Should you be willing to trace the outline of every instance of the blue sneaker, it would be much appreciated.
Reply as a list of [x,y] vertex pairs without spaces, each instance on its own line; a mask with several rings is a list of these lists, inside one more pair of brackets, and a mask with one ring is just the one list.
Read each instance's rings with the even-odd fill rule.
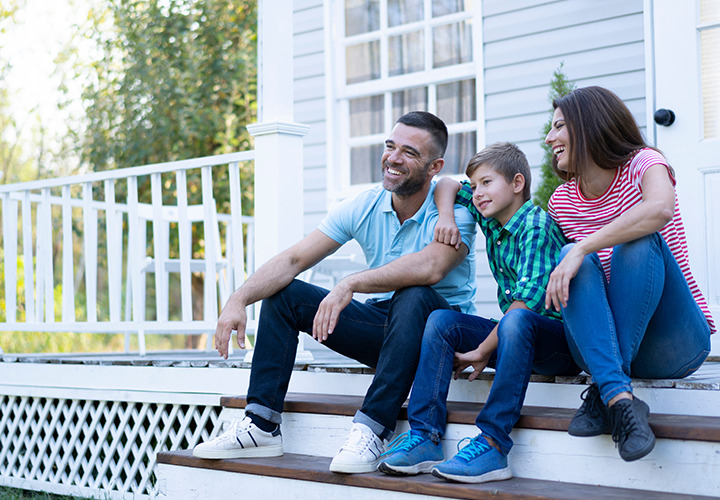
[[396,475],[412,475],[430,472],[434,466],[440,464],[444,459],[441,445],[434,443],[431,439],[416,431],[410,430],[396,438],[389,446],[389,450],[381,456],[378,470],[387,474]]
[[503,455],[496,449],[488,444],[487,440],[480,435],[474,438],[451,459],[439,465],[432,469],[432,474],[437,477],[454,481],[469,483],[480,483],[510,479],[513,475],[507,463],[507,457]]

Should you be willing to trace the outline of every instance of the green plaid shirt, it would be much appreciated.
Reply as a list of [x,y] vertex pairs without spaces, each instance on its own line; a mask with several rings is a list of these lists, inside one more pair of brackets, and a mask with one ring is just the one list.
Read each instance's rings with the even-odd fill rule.
[[557,264],[560,251],[566,242],[565,238],[561,230],[545,211],[528,201],[516,212],[504,227],[495,219],[483,217],[472,202],[472,192],[469,182],[464,180],[456,198],[456,203],[467,207],[479,225],[486,239],[487,255],[491,271],[498,285],[498,300],[501,310],[505,313],[513,301],[523,301],[527,307],[535,312],[551,318],[562,320],[561,314],[552,309],[546,309],[544,304],[546,287],[551,272]]

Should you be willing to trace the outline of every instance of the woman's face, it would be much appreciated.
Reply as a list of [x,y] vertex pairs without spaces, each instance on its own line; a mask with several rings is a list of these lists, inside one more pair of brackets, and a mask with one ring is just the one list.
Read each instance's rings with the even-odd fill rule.
[[558,169],[564,172],[568,171],[568,166],[570,147],[569,135],[561,109],[557,107],[554,112],[550,130],[545,139],[545,143],[552,148],[553,154],[556,158]]

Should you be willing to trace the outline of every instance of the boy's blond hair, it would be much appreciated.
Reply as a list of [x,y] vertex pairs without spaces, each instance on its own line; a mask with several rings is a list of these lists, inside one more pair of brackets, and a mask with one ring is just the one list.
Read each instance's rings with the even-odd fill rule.
[[526,155],[521,151],[517,145],[507,142],[496,142],[486,147],[471,158],[466,168],[466,174],[469,178],[479,166],[485,165],[502,175],[508,183],[512,183],[514,176],[519,173],[524,176],[525,181],[525,185],[522,193],[524,202],[531,198],[531,174],[529,164]]

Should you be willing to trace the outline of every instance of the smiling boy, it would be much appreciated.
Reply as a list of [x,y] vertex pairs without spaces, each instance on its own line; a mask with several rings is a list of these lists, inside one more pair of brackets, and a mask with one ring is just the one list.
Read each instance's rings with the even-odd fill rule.
[[[519,417],[531,372],[549,375],[567,375],[580,373],[567,346],[560,314],[544,307],[545,287],[565,240],[561,231],[548,215],[530,202],[530,171],[526,157],[516,145],[508,143],[494,143],[475,155],[468,164],[466,174],[471,181],[460,184],[448,178],[438,181],[435,196],[440,216],[435,232],[437,241],[452,245],[458,244],[458,234],[452,216],[454,202],[466,206],[477,222],[486,238],[487,253],[491,271],[498,284],[498,301],[504,316],[498,321],[452,311],[435,311],[430,315],[424,331],[421,353],[408,408],[409,431],[396,439],[379,464],[379,470],[389,474],[414,474],[425,472],[450,480],[477,483],[511,478],[512,474],[506,460],[513,443],[509,435]],[[441,441],[446,425],[448,388],[453,370],[456,378],[468,366],[474,367],[468,379],[473,380],[488,366],[495,367],[496,374],[486,403],[475,421],[480,432],[450,460],[444,461]]]

